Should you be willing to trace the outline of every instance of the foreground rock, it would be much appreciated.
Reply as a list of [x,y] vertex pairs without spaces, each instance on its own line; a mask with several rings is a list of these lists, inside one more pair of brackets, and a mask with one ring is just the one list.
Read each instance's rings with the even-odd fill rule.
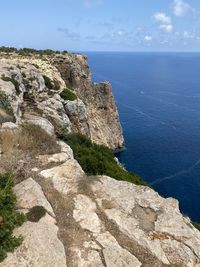
[[[171,198],[165,199],[159,196],[156,192],[149,188],[115,180],[107,176],[88,177],[84,174],[81,168],[75,160],[71,159],[59,166],[44,170],[41,173],[45,180],[53,184],[54,189],[65,198],[66,204],[65,206],[68,222],[61,227],[66,227],[65,234],[60,236],[63,243],[67,243],[66,250],[68,251],[68,256],[67,261],[70,266],[154,266],[170,266],[183,267],[200,266],[200,232],[192,226],[189,219],[180,213],[177,200]],[[59,219],[59,210],[55,212]],[[67,244],[68,237],[71,241]]]
[[0,266],[13,266],[32,267],[45,266],[52,267],[56,266],[87,267],[91,266],[114,267],[137,267],[141,266],[148,267],[200,267],[200,232],[192,226],[189,219],[180,213],[177,201],[171,198],[165,199],[160,196],[152,189],[142,186],[137,186],[131,183],[118,181],[106,176],[87,177],[74,157],[71,150],[61,142],[62,153],[53,155],[42,155],[45,164],[51,162],[58,164],[51,168],[40,170],[41,166],[35,170],[40,176],[40,185],[31,178],[20,183],[14,188],[17,196],[19,209],[27,213],[35,207],[42,207],[46,210],[46,214],[40,217],[35,221],[29,221],[15,231],[15,235],[21,235],[25,238],[21,246],[3,262]]

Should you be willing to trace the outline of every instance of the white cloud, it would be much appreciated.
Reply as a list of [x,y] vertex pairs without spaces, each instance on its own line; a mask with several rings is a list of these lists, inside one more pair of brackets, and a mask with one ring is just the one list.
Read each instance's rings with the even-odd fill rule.
[[168,33],[171,33],[173,30],[173,25],[169,24],[168,25],[164,24],[161,24],[160,27],[160,29]]
[[174,15],[180,17],[187,15],[190,12],[195,12],[195,9],[193,8],[187,3],[182,0],[174,0],[174,4],[173,9]]
[[154,14],[154,16],[155,20],[159,22],[160,24],[160,29],[165,32],[167,33],[171,33],[173,30],[173,26],[171,21],[171,17],[167,16],[166,14],[161,12],[158,12]]
[[154,18],[159,22],[163,24],[171,24],[171,18],[164,13],[160,12],[158,12],[154,14]]
[[147,34],[144,38],[144,41],[149,43],[150,42],[153,40],[152,36],[148,35]]

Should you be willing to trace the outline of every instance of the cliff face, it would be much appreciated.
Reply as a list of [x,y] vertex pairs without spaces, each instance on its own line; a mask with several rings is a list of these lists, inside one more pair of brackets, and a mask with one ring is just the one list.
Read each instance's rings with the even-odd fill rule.
[[[83,101],[87,108],[86,113],[87,117],[87,121],[89,129],[88,130],[86,126],[85,132],[89,134],[90,138],[97,143],[102,143],[110,147],[114,148],[118,148],[122,147],[124,141],[120,124],[118,112],[115,103],[112,93],[112,88],[110,84],[106,82],[99,84],[95,84],[91,82],[91,75],[86,56],[78,55],[73,55],[72,59],[61,56],[59,56],[53,59],[53,65],[55,65],[60,72],[62,77],[66,83],[74,87],[77,94],[79,98]],[[77,131],[78,124],[75,123]]]
[[[6,77],[0,80],[0,87],[8,96],[14,111],[15,118],[19,121],[31,116],[41,116],[51,120],[52,124],[57,128],[61,127],[73,132],[80,132],[86,135],[94,142],[105,145],[113,149],[121,148],[124,141],[118,113],[112,93],[112,89],[109,83],[94,84],[91,80],[91,76],[86,57],[81,55],[75,55],[71,54],[59,55],[55,54],[50,56],[39,57],[35,55],[26,56],[26,57],[15,54],[1,54],[0,71],[0,75]],[[62,99],[59,94],[66,86],[73,91],[77,96],[77,100],[71,101]],[[49,78],[56,88],[45,83],[45,77]]]
[[[55,132],[63,131],[68,132],[72,131],[84,133],[94,141],[115,148],[122,147],[123,139],[117,111],[112,94],[111,86],[107,83],[97,84],[92,83],[86,57],[79,55],[55,55],[41,57],[34,55],[24,57],[16,54],[1,54],[0,63],[0,153],[0,171],[11,168],[16,175],[16,184],[14,191],[17,197],[17,209],[27,214],[35,214],[14,231],[15,236],[23,235],[23,243],[1,263],[0,267],[56,267],[106,267],[200,267],[200,233],[192,224],[189,218],[181,214],[179,210],[178,201],[171,198],[165,199],[160,196],[154,190],[144,186],[137,186],[131,183],[118,181],[106,176],[88,176],[74,157],[72,149],[65,143],[55,138]],[[73,88],[75,95],[66,91],[64,87]],[[62,99],[64,91],[70,100]],[[38,212],[42,207],[43,213]]]

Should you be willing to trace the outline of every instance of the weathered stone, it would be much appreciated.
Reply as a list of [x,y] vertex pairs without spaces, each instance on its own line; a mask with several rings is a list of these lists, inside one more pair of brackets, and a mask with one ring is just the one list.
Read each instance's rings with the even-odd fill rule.
[[105,233],[99,235],[97,239],[97,240],[103,247],[103,252],[106,264],[106,266],[113,267],[117,266],[118,267],[130,267],[134,266],[135,267],[139,267],[142,265],[135,256],[130,253],[126,250],[119,246],[119,245],[116,240],[109,232],[105,232]]
[[84,195],[77,195],[75,199],[75,208],[73,212],[73,216],[76,221],[79,222],[82,228],[88,230],[93,233],[96,234],[100,233],[101,229],[102,228],[101,223],[96,213],[96,205],[95,203],[91,201],[91,199]]
[[0,267],[30,267],[28,266],[37,267],[53,267],[57,266],[62,267],[66,267],[66,258],[65,251],[63,245],[57,236],[58,232],[58,228],[55,224],[55,220],[51,216],[47,215],[37,223],[27,222],[17,229],[16,229],[14,234],[17,236],[23,236],[24,240],[21,246],[16,249],[13,253],[9,253],[7,258],[1,263],[0,262]]
[[68,160],[69,158],[70,160],[70,156],[67,154],[63,152],[62,152],[60,153],[59,153],[51,155],[39,155],[37,158],[40,163],[44,165],[50,163],[62,163]]
[[61,152],[63,152],[67,154],[70,159],[74,159],[73,152],[73,151],[70,146],[66,144],[66,143],[62,141],[58,141],[58,145],[59,144],[61,148]]
[[18,129],[18,125],[14,123],[10,122],[6,122],[2,124],[1,129],[10,129],[14,130]]
[[70,192],[77,192],[79,179],[81,179],[84,174],[83,170],[82,169],[76,160],[70,159],[68,161],[60,165],[61,166],[54,167],[50,169],[44,170],[40,173],[43,177],[52,181],[55,188],[55,189],[61,193],[66,194]]
[[77,99],[79,100],[69,101],[65,101],[64,108],[65,106],[65,110],[72,123],[72,130],[75,132],[80,132],[83,134],[84,134],[89,137],[90,136],[90,132],[88,122],[86,111],[86,107],[84,103],[81,100]]
[[14,191],[17,197],[17,205],[19,209],[30,209],[35,206],[43,206],[46,210],[50,214],[53,216],[55,216],[55,215],[52,208],[50,204],[45,197],[45,196],[40,185],[31,178],[29,178],[25,180],[18,184],[14,187]]
[[31,124],[39,126],[50,135],[54,135],[54,128],[52,124],[46,119],[41,117],[31,115],[27,115],[25,118],[25,122],[29,124]]

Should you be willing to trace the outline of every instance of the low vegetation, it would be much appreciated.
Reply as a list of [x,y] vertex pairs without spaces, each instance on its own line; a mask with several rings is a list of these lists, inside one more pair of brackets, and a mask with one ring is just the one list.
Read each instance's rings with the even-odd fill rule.
[[114,157],[114,153],[108,148],[104,146],[93,143],[85,136],[78,133],[72,133],[67,135],[63,135],[62,138],[68,145],[70,145],[73,150],[75,159],[77,160],[85,172],[89,175],[107,175],[114,178],[118,180],[122,180],[132,182],[138,185],[147,185],[141,179],[140,177],[133,173],[128,172],[118,165]]
[[54,51],[50,49],[40,50],[38,50],[30,48],[25,48],[19,49],[12,47],[7,47],[4,46],[0,47],[0,52],[7,53],[18,53],[19,55],[26,56],[30,54],[43,55],[52,55],[56,53],[57,54],[64,54],[69,52],[65,51]]
[[72,91],[67,88],[65,88],[60,94],[61,97],[65,100],[73,101],[77,99],[77,96]]
[[22,225],[25,220],[25,216],[15,210],[16,198],[15,194],[14,194],[12,189],[14,185],[13,178],[12,174],[10,173],[0,174],[0,262],[4,260],[8,252],[13,252],[15,248],[19,246],[22,242],[22,238],[13,236],[13,230],[18,226]]
[[29,153],[30,155],[43,154],[51,154],[55,153],[59,151],[59,145],[57,145],[56,138],[53,136],[51,136],[39,126],[38,125],[30,124],[25,124],[23,125],[22,125],[19,131],[15,131],[8,129],[1,132],[0,139],[1,140],[3,153],[14,153],[15,150],[21,151],[25,153]]
[[60,88],[60,86],[58,82],[57,81],[53,81],[48,77],[45,75],[43,75],[43,80],[44,78],[45,85],[48,89],[58,91]]

